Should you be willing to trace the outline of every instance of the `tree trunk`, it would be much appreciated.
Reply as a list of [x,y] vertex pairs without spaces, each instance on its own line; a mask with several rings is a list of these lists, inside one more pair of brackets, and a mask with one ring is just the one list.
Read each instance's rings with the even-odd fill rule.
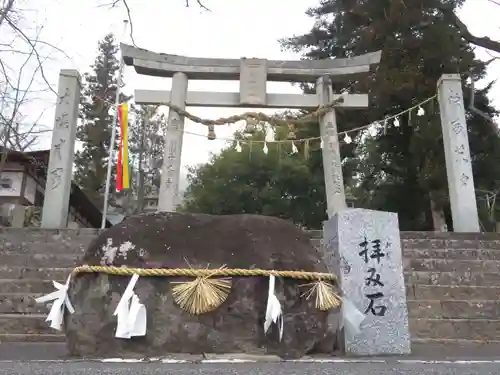
[[430,201],[433,226],[434,231],[439,232],[447,232],[448,230],[447,226],[444,212],[443,208],[437,205],[435,200],[431,197]]

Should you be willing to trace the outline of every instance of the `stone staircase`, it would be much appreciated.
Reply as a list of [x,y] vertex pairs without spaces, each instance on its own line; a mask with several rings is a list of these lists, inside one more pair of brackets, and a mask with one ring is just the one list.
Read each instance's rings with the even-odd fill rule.
[[[500,343],[500,235],[490,235],[406,232],[401,234],[404,254],[404,264],[412,340],[416,343],[440,343],[459,344],[492,342]],[[47,307],[34,302],[36,296],[54,291],[52,280],[63,282],[89,243],[97,234],[96,230],[19,230],[9,229],[0,230],[0,342],[21,342],[32,341],[55,342],[64,341],[64,336],[47,327],[44,320],[48,311]],[[310,236],[313,244],[320,246],[321,231],[313,231]]]
[[435,234],[428,238],[428,234],[416,233],[404,233],[401,238],[404,245],[404,268],[412,338],[413,342],[474,343],[500,342],[500,236],[492,234],[477,235],[469,234]]
[[60,342],[65,341],[65,336],[49,327],[45,320],[49,310],[45,305],[35,303],[35,297],[55,291],[52,280],[64,282],[89,243],[96,237],[98,231],[89,229],[75,230],[33,230],[13,229],[9,228],[0,230],[0,342]]
[[[432,344],[471,344],[500,343],[500,234],[470,234],[418,232],[401,232],[405,278],[412,342]],[[321,231],[311,232],[312,241],[317,247],[320,243]]]

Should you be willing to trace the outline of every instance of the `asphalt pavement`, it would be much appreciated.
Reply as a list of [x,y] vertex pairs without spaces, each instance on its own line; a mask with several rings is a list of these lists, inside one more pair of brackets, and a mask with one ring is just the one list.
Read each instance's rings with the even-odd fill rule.
[[437,375],[500,375],[500,351],[498,346],[486,345],[473,349],[469,347],[463,348],[448,345],[435,347],[428,345],[414,346],[412,356],[367,358],[329,357],[308,358],[308,362],[292,362],[220,363],[181,363],[167,363],[159,361],[135,363],[131,362],[104,362],[100,360],[81,360],[68,357],[65,344],[26,344],[0,343],[0,375],[68,375],[92,375],[96,374],[111,375],[135,375],[139,373],[145,375],[198,375],[203,374],[212,375],[245,375],[249,374],[262,375]]
[[[412,354],[408,357],[392,357],[393,360],[408,358],[415,360],[495,360],[500,362],[500,344],[464,345],[438,344],[425,344],[412,344]],[[0,361],[22,361],[45,360],[61,360],[74,359],[69,356],[65,343],[0,343]],[[388,360],[392,359],[385,357]],[[193,361],[189,358],[188,361]]]
[[68,362],[64,363],[46,362],[11,362],[0,364],[0,375],[65,375],[69,374],[76,375],[93,375],[97,374],[110,375],[159,375],[163,374],[174,375],[246,375],[250,374],[261,375],[437,375],[500,375],[500,364],[432,364],[348,363],[341,364],[335,363],[254,363],[232,364],[163,364],[159,363],[137,364],[115,364],[92,362]]

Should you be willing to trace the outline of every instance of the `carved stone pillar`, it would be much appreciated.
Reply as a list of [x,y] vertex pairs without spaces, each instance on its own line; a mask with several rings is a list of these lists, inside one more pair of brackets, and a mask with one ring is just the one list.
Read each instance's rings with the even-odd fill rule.
[[[181,165],[181,157],[183,140],[184,124],[185,119],[176,112],[170,109],[168,119],[167,131],[165,135],[165,146],[158,206],[158,211],[174,212],[180,199],[179,194],[179,184]],[[174,73],[172,80],[172,86],[170,103],[182,109],[185,109],[188,85],[188,77],[183,73]]]
[[[333,217],[335,213],[339,213],[347,208],[345,196],[345,192],[342,171],[340,151],[337,128],[335,110],[333,109],[320,118],[320,133],[323,143],[322,155],[324,172],[327,207],[327,213],[329,218]],[[326,105],[334,101],[330,79],[324,76],[317,79],[316,88],[319,105]]]
[[45,228],[66,228],[68,219],[70,193],[71,189],[74,152],[80,95],[81,86],[79,73],[75,70],[61,70],[59,75],[58,92],[55,115],[55,119],[52,140],[52,144],[48,166],[43,207],[41,227]]
[[438,98],[439,102],[444,146],[451,209],[454,232],[480,232],[471,160],[461,81],[460,74],[444,74],[438,82]]

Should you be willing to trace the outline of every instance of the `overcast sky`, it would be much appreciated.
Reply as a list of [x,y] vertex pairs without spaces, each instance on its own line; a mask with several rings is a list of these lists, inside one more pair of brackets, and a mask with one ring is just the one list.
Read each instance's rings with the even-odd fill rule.
[[[201,11],[195,4],[186,9],[184,0],[127,0],[132,10],[134,36],[137,46],[159,52],[197,57],[221,57],[228,58],[255,57],[271,59],[298,59],[297,55],[280,51],[278,39],[309,31],[313,21],[303,13],[307,7],[316,4],[318,0],[205,0],[212,12]],[[47,79],[56,87],[59,69],[77,68],[82,73],[88,70],[96,56],[97,43],[106,34],[113,31],[120,39],[126,14],[124,7],[110,9],[106,4],[112,0],[18,0],[20,7],[26,11],[22,22],[33,31],[33,25],[43,25],[41,39],[55,45],[66,53],[67,57],[57,54],[46,66]],[[500,39],[500,32],[497,21],[500,14],[500,7],[496,7],[485,0],[469,0],[459,14],[474,34]],[[223,140],[208,141],[205,137],[185,134],[182,162],[184,166],[206,161],[210,153],[219,150],[224,144]],[[147,89],[170,90],[170,79],[154,78],[139,75],[131,68],[127,68],[125,74],[126,90],[131,92],[135,89]],[[40,124],[52,129],[55,97],[48,94],[29,109],[32,114],[45,110]],[[194,81],[189,83],[189,89],[203,91],[238,91],[238,82]],[[188,110],[201,117],[214,118],[243,112],[238,109],[192,108]],[[288,93],[298,91],[287,84],[268,84],[268,91]],[[186,131],[206,135],[206,128],[188,121],[186,125]],[[230,138],[236,127],[225,126],[217,129],[217,135],[222,138]],[[40,149],[50,149],[51,134],[46,133],[35,148]],[[489,78],[496,79],[500,76],[500,64],[492,65],[489,71]],[[500,86],[496,84],[493,93],[496,105],[500,108]],[[128,34],[122,42],[131,43]],[[484,52],[480,51],[481,57],[489,57]]]

